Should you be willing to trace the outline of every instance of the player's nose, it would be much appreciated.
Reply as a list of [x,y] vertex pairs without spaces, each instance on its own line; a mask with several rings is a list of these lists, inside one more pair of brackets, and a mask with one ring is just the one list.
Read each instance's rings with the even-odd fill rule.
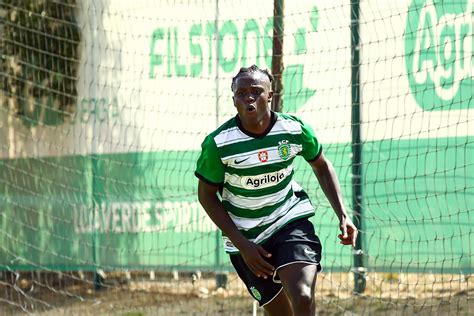
[[247,103],[251,103],[255,101],[255,96],[254,98],[253,94],[249,93],[245,95],[245,100]]

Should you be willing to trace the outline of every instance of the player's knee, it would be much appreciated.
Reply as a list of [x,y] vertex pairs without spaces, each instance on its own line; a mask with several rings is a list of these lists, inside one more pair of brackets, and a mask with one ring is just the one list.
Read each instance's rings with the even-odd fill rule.
[[310,288],[311,287],[303,287],[305,288],[300,288],[297,294],[293,296],[292,301],[292,305],[295,312],[299,312],[296,314],[305,314],[305,312],[312,310],[313,307],[315,303],[314,296]]

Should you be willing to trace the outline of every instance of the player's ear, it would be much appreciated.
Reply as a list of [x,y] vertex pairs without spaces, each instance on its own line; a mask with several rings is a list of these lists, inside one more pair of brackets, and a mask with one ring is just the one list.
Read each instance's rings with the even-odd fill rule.
[[236,102],[235,103],[235,98],[233,95],[232,98],[234,107],[238,108],[237,107]]
[[268,102],[271,102],[273,94],[273,91],[269,91],[268,98]]

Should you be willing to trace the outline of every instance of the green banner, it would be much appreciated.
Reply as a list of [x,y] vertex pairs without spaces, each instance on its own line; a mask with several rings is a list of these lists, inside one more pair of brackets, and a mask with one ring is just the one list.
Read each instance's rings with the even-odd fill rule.
[[[94,269],[99,266],[104,269],[148,269],[153,268],[214,270],[223,264],[226,269],[230,268],[227,257],[223,254],[217,230],[197,202],[196,193],[197,180],[193,174],[197,151],[80,156],[55,158],[2,160],[0,166],[2,184],[0,194],[0,265],[16,269]],[[363,185],[366,229],[363,233],[367,240],[368,268],[378,270],[457,271],[472,271],[471,250],[468,241],[471,237],[469,211],[474,202],[474,196],[468,192],[473,180],[474,166],[468,162],[474,155],[473,138],[465,137],[440,139],[372,142],[364,145]],[[309,193],[317,211],[313,221],[324,246],[323,265],[333,270],[348,270],[351,265],[351,250],[337,243],[338,224],[307,163],[302,159],[297,159],[296,178]],[[327,145],[325,149],[326,154],[333,162],[341,179],[346,201],[350,201],[350,176],[349,145]]]

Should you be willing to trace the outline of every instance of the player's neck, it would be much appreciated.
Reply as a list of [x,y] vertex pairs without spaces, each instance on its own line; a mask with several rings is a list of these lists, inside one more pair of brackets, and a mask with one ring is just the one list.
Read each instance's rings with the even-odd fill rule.
[[265,117],[261,121],[251,124],[253,123],[247,123],[241,122],[243,123],[242,125],[244,129],[254,134],[263,134],[268,128],[270,124],[270,117]]
[[269,111],[268,115],[266,115],[260,120],[254,123],[250,122],[246,122],[242,121],[239,117],[239,124],[241,129],[247,134],[251,136],[257,137],[266,135],[274,124],[274,120],[275,122],[276,120],[275,112]]

